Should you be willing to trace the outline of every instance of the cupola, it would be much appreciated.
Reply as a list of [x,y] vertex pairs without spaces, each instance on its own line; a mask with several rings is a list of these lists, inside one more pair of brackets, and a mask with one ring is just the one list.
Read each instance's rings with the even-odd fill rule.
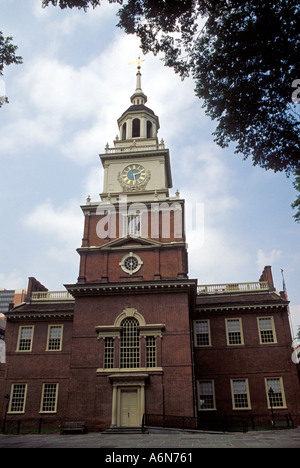
[[152,109],[148,108],[145,104],[147,101],[147,97],[142,90],[141,81],[140,58],[138,64],[136,78],[136,87],[135,91],[131,97],[131,105],[121,116],[118,120],[119,134],[114,143],[116,147],[121,147],[130,145],[135,144],[138,146],[143,145],[150,145],[157,144],[157,135],[159,127],[159,120]]

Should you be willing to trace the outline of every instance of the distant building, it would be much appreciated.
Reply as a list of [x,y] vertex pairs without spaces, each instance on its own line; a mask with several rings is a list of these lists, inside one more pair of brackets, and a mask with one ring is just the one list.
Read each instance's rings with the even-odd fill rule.
[[83,206],[84,226],[82,245],[76,250],[81,258],[77,283],[65,285],[65,292],[50,291],[33,278],[29,279],[26,301],[7,311],[6,345],[7,363],[0,366],[0,416],[4,413],[4,395],[10,395],[6,423],[37,426],[42,417],[43,424],[58,425],[65,421],[84,421],[89,430],[111,431],[140,430],[143,424],[208,428],[220,428],[271,424],[272,420],[299,423],[299,383],[296,366],[292,359],[291,337],[286,297],[275,290],[270,266],[266,266],[259,281],[245,283],[202,285],[188,276],[188,254],[185,233],[185,202],[177,192],[175,198],[168,195],[172,182],[169,150],[158,140],[159,118],[146,106],[147,98],[141,87],[141,74],[138,66],[136,89],[131,98],[131,105],[118,120],[119,133],[112,149],[107,146],[100,158],[105,172],[101,203],[92,202],[89,197]]
[[0,314],[0,364],[3,363],[5,363],[6,359],[5,350],[5,345],[4,340],[5,336],[6,320],[5,316],[1,313]]
[[10,304],[14,305],[14,300],[15,290],[11,290],[1,289],[0,292],[0,313],[4,313],[8,312]]
[[0,291],[0,313],[5,313],[9,311],[10,306],[15,306],[19,304],[25,300],[26,294],[26,289],[13,290],[9,290],[1,288]]

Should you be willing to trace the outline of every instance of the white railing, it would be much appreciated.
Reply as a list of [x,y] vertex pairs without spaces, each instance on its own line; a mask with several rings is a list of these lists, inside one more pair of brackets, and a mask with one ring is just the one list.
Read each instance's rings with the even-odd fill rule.
[[61,301],[74,300],[73,296],[68,292],[66,291],[44,291],[40,292],[33,292],[31,296],[31,300],[34,301]]
[[162,149],[166,149],[164,143],[159,143],[161,144],[144,145],[140,145],[134,144],[130,146],[123,146],[111,148],[107,145],[106,145],[105,149],[105,153],[108,154],[112,154],[125,152],[150,151]]
[[257,281],[259,282],[237,283],[218,284],[202,285],[197,286],[197,295],[210,294],[218,294],[236,292],[251,292],[256,291],[269,290],[269,286],[267,281]]

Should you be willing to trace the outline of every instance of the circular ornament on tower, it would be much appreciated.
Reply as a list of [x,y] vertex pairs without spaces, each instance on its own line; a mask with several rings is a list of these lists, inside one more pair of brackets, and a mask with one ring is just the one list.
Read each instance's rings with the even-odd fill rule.
[[122,271],[130,275],[134,274],[135,273],[140,269],[143,264],[143,262],[140,257],[136,254],[132,252],[129,252],[131,253],[125,255],[120,262],[119,265],[121,267]]

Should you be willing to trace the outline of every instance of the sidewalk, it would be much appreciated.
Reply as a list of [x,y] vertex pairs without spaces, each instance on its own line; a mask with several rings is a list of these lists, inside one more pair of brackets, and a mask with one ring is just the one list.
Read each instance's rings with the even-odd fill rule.
[[142,449],[155,448],[163,450],[167,448],[175,450],[205,448],[300,448],[300,428],[291,429],[262,431],[251,431],[245,434],[241,433],[222,433],[196,432],[180,432],[160,433],[138,434],[122,434],[92,433],[81,435],[39,434],[41,435],[10,435],[0,434],[0,448],[102,448],[104,452],[111,453],[113,449],[123,448],[124,449]]

